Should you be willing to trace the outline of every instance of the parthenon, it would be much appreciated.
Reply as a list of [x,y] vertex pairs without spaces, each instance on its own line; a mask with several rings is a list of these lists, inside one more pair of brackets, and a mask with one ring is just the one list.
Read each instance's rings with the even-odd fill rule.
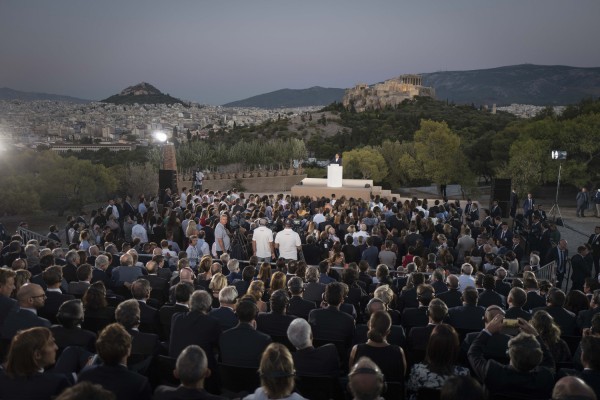
[[431,87],[426,87],[422,85],[422,77],[419,75],[410,74],[400,76],[371,86],[363,83],[357,85],[353,88],[346,90],[343,100],[343,104],[345,108],[349,108],[353,107],[358,113],[370,109],[380,109],[389,106],[395,107],[403,101],[407,99],[411,99],[417,96],[422,96],[435,97],[435,90]]

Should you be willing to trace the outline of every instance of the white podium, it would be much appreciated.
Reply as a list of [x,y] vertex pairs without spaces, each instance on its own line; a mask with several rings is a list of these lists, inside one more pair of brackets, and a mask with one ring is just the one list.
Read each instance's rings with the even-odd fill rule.
[[328,166],[327,173],[327,187],[337,188],[342,187],[343,171],[343,167],[337,164],[332,164]]

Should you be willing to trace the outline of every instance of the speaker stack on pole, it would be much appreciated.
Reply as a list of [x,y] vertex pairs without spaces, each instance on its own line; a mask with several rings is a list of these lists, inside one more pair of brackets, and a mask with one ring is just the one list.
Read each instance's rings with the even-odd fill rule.
[[178,193],[177,180],[177,169],[175,149],[173,144],[166,142],[162,147],[162,167],[159,171],[159,199],[163,199],[164,193],[167,188],[171,189],[171,193],[174,194]]
[[510,204],[512,187],[512,183],[511,179],[506,179],[494,178],[492,182],[490,198],[490,204],[489,206],[491,210],[493,201],[497,200],[500,207],[502,211],[502,218],[508,218],[510,211]]

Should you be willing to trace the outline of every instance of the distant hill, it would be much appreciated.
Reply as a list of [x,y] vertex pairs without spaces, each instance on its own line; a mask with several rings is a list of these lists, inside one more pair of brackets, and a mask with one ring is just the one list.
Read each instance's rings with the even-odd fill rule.
[[526,64],[487,69],[466,71],[448,71],[422,74],[424,85],[434,87],[436,91],[436,98],[440,100],[447,100],[460,104],[488,104],[507,105],[513,103],[540,105],[564,105],[577,103],[583,98],[592,96],[596,97],[600,96],[600,68],[584,68],[565,66],[550,66]]
[[5,87],[0,88],[0,100],[13,100],[30,101],[41,100],[56,101],[78,103],[89,103],[91,100],[87,100],[63,95],[58,95],[54,94],[33,92],[28,92],[20,91]]
[[144,82],[142,82],[136,85],[128,87],[119,93],[101,101],[105,103],[122,104],[132,104],[136,103],[141,104],[179,104],[186,105],[183,101],[163,93],[151,84]]
[[318,106],[332,104],[334,101],[341,102],[345,89],[335,88],[326,88],[315,86],[307,89],[283,89],[255,96],[242,100],[232,102],[222,105],[225,107],[249,107],[268,108],[291,107]]

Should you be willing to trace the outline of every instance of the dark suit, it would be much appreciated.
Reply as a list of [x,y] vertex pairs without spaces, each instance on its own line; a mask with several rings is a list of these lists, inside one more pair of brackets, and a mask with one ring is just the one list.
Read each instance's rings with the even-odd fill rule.
[[6,296],[0,295],[0,327],[2,326],[6,318],[11,312],[15,312],[18,308],[18,304],[16,300]]
[[112,287],[110,278],[106,272],[102,270],[97,268],[93,268],[92,272],[92,276],[91,283],[95,283],[95,282],[99,281],[103,282],[106,288]]
[[322,295],[325,290],[325,285],[317,282],[308,282],[305,286],[303,297],[305,299],[313,302],[317,305],[321,303],[322,299]]
[[42,317],[47,319],[53,323],[57,323],[56,316],[59,308],[65,301],[74,299],[75,297],[70,294],[66,294],[50,291],[46,291],[46,298],[44,306],[38,310],[38,315]]
[[0,399],[49,399],[59,395],[65,389],[71,385],[65,375],[46,372],[42,373],[36,373],[32,376],[27,378],[23,377],[11,378],[6,375],[4,369],[0,369]]
[[158,299],[155,292],[160,292],[161,305],[168,299],[169,285],[169,281],[156,275],[148,275],[144,277],[149,281],[153,293],[152,298]]
[[428,308],[425,306],[420,306],[417,308],[407,308],[403,310],[401,321],[403,327],[408,330],[414,327],[425,327],[428,323],[428,317],[427,312]]
[[289,301],[288,312],[290,315],[294,315],[304,319],[308,319],[308,316],[311,310],[315,309],[316,307],[315,303],[304,299],[300,296],[292,296]]
[[240,281],[236,281],[232,284],[235,286],[238,293],[239,297],[242,297],[247,291],[249,287],[250,283],[249,281],[241,280]]
[[74,295],[81,297],[83,296],[89,287],[91,283],[80,281],[72,281],[71,283],[70,281],[68,288],[68,292],[69,294]]
[[484,328],[483,316],[486,310],[482,307],[471,305],[465,305],[461,306],[450,308],[448,312],[450,324],[457,329],[466,330],[480,330]]
[[189,345],[194,344],[200,346],[205,352],[207,356],[209,368],[214,369],[216,365],[214,349],[217,348],[221,329],[217,320],[209,316],[198,312],[191,311],[186,313],[175,314],[172,321],[169,350],[169,355],[176,359],[182,351]]
[[525,304],[524,304],[522,308],[527,311],[529,311],[535,308],[544,307],[546,306],[546,299],[535,291],[528,291],[527,294],[527,300]]
[[60,350],[64,349],[68,346],[80,346],[91,352],[95,352],[95,342],[97,337],[96,334],[90,331],[79,328],[68,329],[60,325],[54,325],[50,328],[56,343]]
[[11,339],[18,331],[34,327],[45,327],[50,328],[51,324],[48,320],[40,317],[28,310],[21,308],[8,314],[0,331],[0,336],[4,339]]
[[480,306],[486,308],[491,305],[496,305],[506,309],[506,298],[498,293],[494,290],[486,289],[479,295],[478,304]]
[[170,336],[171,328],[171,324],[173,315],[177,313],[184,313],[189,311],[189,308],[184,305],[176,304],[174,305],[165,305],[160,308],[158,312],[159,314],[159,319],[161,330],[161,337],[166,340],[168,340]]
[[418,308],[419,304],[417,298],[416,288],[410,288],[412,289],[403,290],[397,300],[397,309],[401,312],[406,308]]
[[449,308],[460,306],[462,305],[462,296],[461,292],[457,289],[450,289],[447,291],[435,296],[443,301],[447,306]]
[[[548,255],[548,262],[555,261],[556,263],[556,272],[557,278],[556,287],[560,288],[566,271],[567,261],[569,256],[568,254],[568,250],[564,250],[561,257],[559,246],[551,249]],[[544,254],[541,255],[544,256]]]
[[574,335],[579,333],[577,329],[576,316],[573,312],[569,311],[562,307],[556,306],[548,306],[535,309],[532,311],[532,315],[539,310],[544,310],[548,312],[554,319],[556,323],[561,329],[561,335]]
[[160,344],[158,335],[150,333],[145,333],[137,330],[131,329],[127,329],[128,333],[132,336],[132,345],[131,354],[146,355],[150,356],[158,354],[160,349]]
[[220,307],[211,310],[209,315],[214,318],[218,321],[222,331],[230,329],[236,326],[239,321],[235,313],[232,308],[226,307]]
[[69,283],[73,281],[77,281],[77,268],[78,267],[73,264],[68,263],[62,267],[62,271],[64,279]]
[[445,282],[444,281],[436,280],[432,283],[433,289],[434,287],[436,298],[440,294],[448,291],[448,288]]
[[138,301],[140,309],[140,330],[144,332],[153,333],[159,333],[158,326],[159,320],[158,316],[158,312],[156,308],[150,306],[142,301]]
[[[507,365],[509,360],[506,352],[508,348],[508,342],[511,338],[511,336],[501,333],[498,333],[491,335],[483,349],[484,357],[487,359],[493,359]],[[461,346],[461,355],[463,360],[467,360],[467,355],[470,347],[481,332],[471,332],[466,335]]]
[[436,325],[430,323],[425,326],[417,326],[412,328],[408,336],[408,342],[407,349],[419,350],[423,351],[426,350],[428,342],[432,332]]
[[512,289],[510,284],[506,282],[497,279],[496,284],[496,292],[503,296],[508,297],[508,295],[511,289]]
[[219,342],[221,362],[227,365],[243,367],[255,368],[259,366],[262,353],[267,346],[271,343],[271,338],[267,335],[252,328],[250,324],[240,322],[237,326],[222,333]]
[[532,318],[532,314],[519,307],[511,307],[506,310],[505,318],[509,319],[513,319],[522,318],[528,321]]
[[78,381],[88,381],[92,383],[99,384],[104,388],[114,393],[117,400],[146,400],[152,398],[152,392],[148,379],[144,376],[129,370],[123,365],[112,366],[104,365],[95,365],[87,367],[79,374]]
[[[309,265],[318,265],[321,260],[321,250],[318,245],[314,244],[306,244],[302,246],[302,252],[304,256],[305,262]],[[359,259],[360,261],[360,254]]]
[[296,374],[300,376],[332,376],[337,377],[340,373],[340,367],[338,353],[334,344],[327,344],[317,348],[311,347],[298,350],[292,353]]
[[354,319],[349,315],[339,310],[336,307],[330,306],[326,308],[317,309],[310,311],[308,321],[311,325],[314,339],[329,340],[339,342],[344,342],[347,346],[351,345],[354,333],[355,325]]
[[543,351],[543,359],[539,366],[528,372],[520,372],[509,366],[501,364],[494,360],[486,360],[484,356],[484,350],[490,339],[490,334],[481,331],[475,339],[468,352],[468,358],[473,369],[482,380],[488,390],[492,393],[501,393],[507,396],[511,394],[518,394],[521,399],[528,395],[532,399],[547,399],[551,397],[552,389],[554,385],[554,376],[553,372],[554,364],[551,355],[546,346],[539,342]]
[[211,394],[204,389],[195,389],[187,388],[183,386],[173,387],[161,385],[162,386],[157,387],[154,394],[153,400],[224,400],[228,398]]
[[256,329],[272,337],[287,337],[287,330],[292,321],[298,317],[292,315],[273,313],[275,312],[269,312],[267,313],[259,313],[256,318]]
[[583,371],[579,371],[570,369],[562,369],[557,378],[567,375],[576,376],[580,378],[588,385],[592,388],[597,397],[600,396],[600,371],[589,369],[584,369]]

